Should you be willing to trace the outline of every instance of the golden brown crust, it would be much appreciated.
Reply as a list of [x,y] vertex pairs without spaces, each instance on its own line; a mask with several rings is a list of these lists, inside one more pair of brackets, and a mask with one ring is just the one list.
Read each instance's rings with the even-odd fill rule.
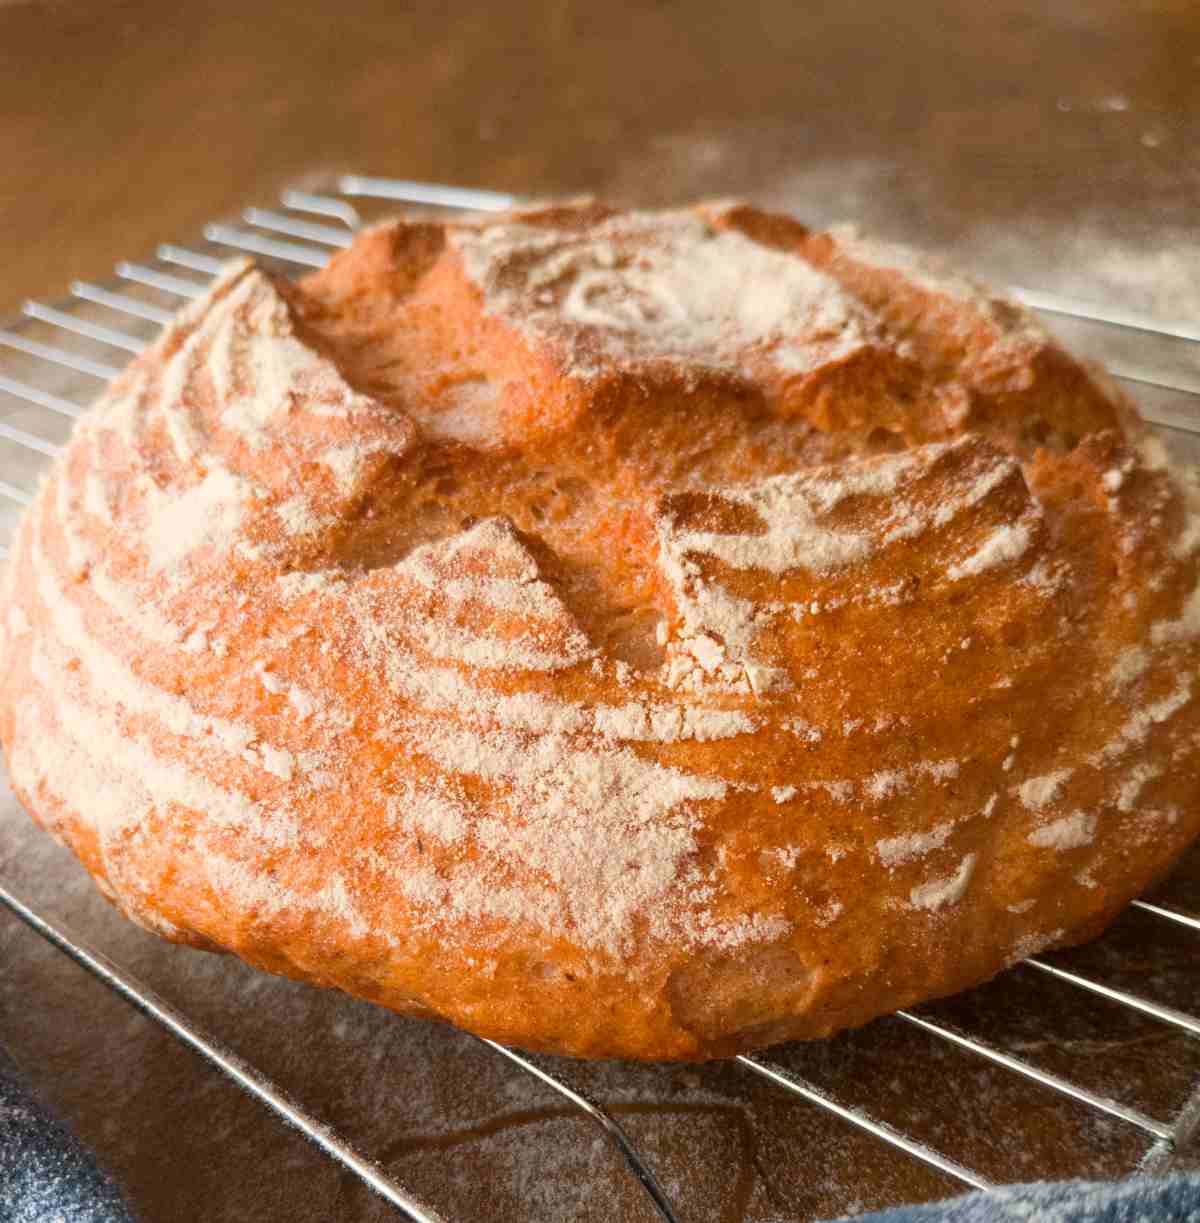
[[80,425],[23,522],[0,596],[0,732],[19,796],[131,917],[168,937],[530,1048],[594,1056],[701,1058],[832,1031],[981,980],[1036,949],[1093,936],[1200,832],[1197,798],[1200,495],[1168,467],[1131,408],[1012,305],[913,254],[732,205],[635,215],[587,203],[463,224],[379,226],[299,287],[236,264],[121,377]]

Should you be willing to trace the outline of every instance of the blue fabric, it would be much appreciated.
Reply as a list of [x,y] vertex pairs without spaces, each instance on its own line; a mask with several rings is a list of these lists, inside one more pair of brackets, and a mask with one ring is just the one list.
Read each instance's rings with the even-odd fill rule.
[[929,1205],[897,1207],[859,1217],[855,1223],[1200,1223],[1200,1173],[1188,1173],[1159,1178],[1137,1178],[1114,1183],[1070,1182],[1007,1187],[988,1193],[977,1193]]
[[117,1189],[66,1125],[50,1114],[31,1093],[9,1057],[0,1048],[0,1223],[135,1223],[131,1213]]

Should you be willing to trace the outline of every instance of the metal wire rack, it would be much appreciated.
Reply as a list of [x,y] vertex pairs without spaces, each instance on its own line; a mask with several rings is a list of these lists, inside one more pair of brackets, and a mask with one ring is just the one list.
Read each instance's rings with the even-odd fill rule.
[[[75,282],[68,298],[51,304],[26,302],[21,317],[0,330],[0,541],[6,540],[23,506],[30,501],[39,471],[57,453],[85,404],[64,391],[81,375],[98,389],[170,319],[172,306],[199,295],[232,252],[248,252],[285,273],[320,267],[375,210],[400,205],[443,210],[491,211],[509,209],[518,199],[500,192],[346,175],[322,192],[287,190],[275,209],[247,208],[237,223],[214,222],[189,246],[162,244],[151,261],[119,263],[108,284]],[[18,918],[299,1130],[412,1221],[434,1223],[444,1218],[276,1087],[259,1071],[201,1030],[196,1023],[90,944],[0,882],[0,899]],[[1110,373],[1137,386],[1143,411],[1188,457],[1200,457],[1200,376],[1192,359],[1200,325],[1152,319],[1127,309],[1097,306],[1019,287],[1012,295],[1068,328],[1095,327]],[[1200,1078],[1171,1117],[1158,1117],[926,1013],[899,1011],[896,1020],[1145,1136],[1149,1141],[1138,1167],[1151,1172],[1164,1168],[1200,1134]],[[990,1178],[937,1149],[935,1143],[890,1124],[805,1077],[773,1054],[736,1058],[739,1068],[810,1104],[964,1186],[990,1190]],[[658,1216],[670,1223],[684,1223],[647,1158],[609,1111],[540,1062],[490,1041],[482,1042],[498,1056],[551,1089],[598,1125],[639,1182]],[[1200,1011],[1187,1010],[1045,959],[1027,959],[1022,967],[1192,1038],[1200,1038]],[[1200,902],[1190,897],[1187,904],[1135,901],[1143,915],[1191,935],[1200,934]],[[1191,995],[1200,997],[1200,964],[1197,960]]]

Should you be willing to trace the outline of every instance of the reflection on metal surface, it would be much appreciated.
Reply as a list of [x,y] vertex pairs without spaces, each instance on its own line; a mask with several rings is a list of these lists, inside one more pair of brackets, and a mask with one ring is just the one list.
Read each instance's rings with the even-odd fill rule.
[[463,210],[504,211],[518,203],[519,197],[511,194],[482,189],[461,187],[452,185],[350,175],[344,175],[339,180],[339,190],[347,196],[360,196],[399,202]]
[[140,264],[124,261],[116,265],[116,274],[121,279],[156,288],[185,297],[194,298],[200,296],[204,290],[203,286]]

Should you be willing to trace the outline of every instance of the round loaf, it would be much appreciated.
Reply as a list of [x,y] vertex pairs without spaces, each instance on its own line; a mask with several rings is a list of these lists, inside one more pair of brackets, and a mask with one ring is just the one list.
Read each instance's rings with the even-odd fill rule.
[[236,262],[165,330],[82,419],[23,520],[0,593],[0,731],[17,794],[131,918],[163,936],[527,1048],[598,1057],[695,1060],[833,1031],[982,980],[1037,950],[1093,937],[1199,833],[1200,496],[1114,388],[1070,357],[1025,311],[913,252],[730,204],[635,214],[581,202],[459,224],[385,223],[297,286]]

